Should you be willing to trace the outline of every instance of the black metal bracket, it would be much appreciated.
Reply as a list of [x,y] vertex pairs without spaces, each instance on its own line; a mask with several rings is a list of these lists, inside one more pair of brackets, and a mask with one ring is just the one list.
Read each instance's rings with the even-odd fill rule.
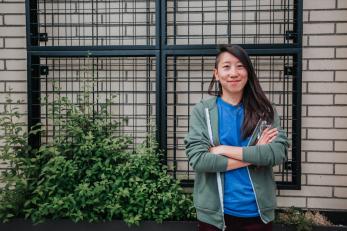
[[284,69],[284,75],[288,76],[289,75],[293,75],[295,70],[293,66],[285,66]]
[[296,39],[297,35],[298,34],[293,31],[286,31],[286,32],[285,36],[286,40],[292,40]]
[[39,41],[42,42],[47,42],[48,40],[48,34],[46,33],[40,33],[39,36]]
[[291,161],[286,161],[284,164],[285,171],[286,170],[292,170],[293,168],[293,162]]
[[40,75],[48,75],[49,71],[49,70],[48,66],[44,65],[40,65]]

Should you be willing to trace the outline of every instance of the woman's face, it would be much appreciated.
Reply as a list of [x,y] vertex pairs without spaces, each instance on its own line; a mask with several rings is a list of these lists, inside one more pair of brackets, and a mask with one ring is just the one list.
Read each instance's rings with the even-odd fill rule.
[[228,52],[225,52],[220,55],[220,59],[217,68],[214,69],[214,73],[215,77],[221,84],[223,92],[223,95],[226,94],[225,96],[234,96],[242,94],[245,86],[248,80],[248,73],[246,68],[239,59]]

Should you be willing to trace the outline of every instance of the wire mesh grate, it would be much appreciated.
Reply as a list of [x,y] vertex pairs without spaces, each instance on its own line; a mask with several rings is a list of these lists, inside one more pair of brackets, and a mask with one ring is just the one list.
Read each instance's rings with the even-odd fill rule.
[[[170,170],[175,177],[185,181],[192,181],[194,177],[184,153],[183,139],[188,131],[189,114],[192,106],[202,98],[209,97],[206,93],[214,65],[211,47],[220,44],[242,44],[243,47],[254,51],[252,58],[263,88],[281,116],[281,122],[292,142],[288,162],[275,168],[277,182],[294,190],[300,183],[300,124],[301,82],[300,75],[301,67],[302,1],[294,0],[170,0],[166,1],[152,0],[100,0],[33,0],[28,2],[27,18],[31,22],[27,24],[28,54],[28,69],[33,69],[28,75],[28,125],[33,125],[41,121],[47,127],[47,134],[41,137],[41,142],[48,142],[58,129],[54,121],[47,117],[49,105],[59,96],[65,96],[74,103],[80,103],[78,96],[88,87],[93,94],[88,102],[97,110],[109,98],[116,94],[115,102],[107,106],[113,119],[127,118],[128,122],[121,132],[132,136],[135,143],[140,143],[155,123],[157,126],[157,137],[162,149],[167,152],[167,162]],[[38,147],[40,139],[33,136],[29,140],[33,146]],[[40,102],[37,98],[46,98],[48,102]],[[184,49],[174,45],[185,45]],[[198,51],[194,45],[201,45]],[[87,54],[94,57],[80,57]]]
[[186,0],[182,1],[170,0],[167,3],[167,31],[168,29],[167,41],[169,45],[196,44],[264,44],[268,43],[275,44],[292,44],[294,41],[287,36],[293,31],[295,21],[294,16],[294,0],[235,0],[231,1],[221,0],[208,1],[200,0]]
[[[110,120],[114,120],[119,122],[123,121],[123,125],[118,132],[131,136],[134,144],[141,143],[150,132],[154,132],[156,114],[155,110],[156,104],[156,82],[155,72],[156,60],[152,57],[118,57],[68,58],[63,57],[53,58],[41,57],[41,65],[45,64],[48,69],[48,73],[44,75],[33,77],[33,81],[40,81],[40,91],[41,101],[40,105],[41,115],[40,119],[46,130],[46,135],[41,137],[41,141],[45,143],[49,142],[55,135],[56,137],[61,130],[54,118],[64,117],[63,112],[54,112],[53,117],[48,117],[49,111],[59,98],[66,97],[72,104],[89,106],[95,111],[101,110],[100,105],[106,105]],[[89,92],[86,99],[85,92]],[[107,103],[108,99],[112,101]]]
[[[207,56],[173,56],[168,58],[167,63],[168,67],[167,82],[167,95],[168,99],[167,106],[168,111],[167,118],[167,143],[168,163],[169,169],[179,180],[194,180],[194,173],[188,163],[185,153],[184,138],[188,131],[190,113],[194,105],[199,102],[201,98],[207,98],[211,97],[207,93],[208,86],[212,77],[212,71],[214,67],[215,57]],[[275,104],[281,119],[281,126],[286,130],[288,138],[291,141],[295,132],[292,122],[292,111],[295,106],[292,101],[293,94],[297,94],[293,88],[293,77],[284,72],[284,67],[295,65],[294,60],[292,56],[251,56],[256,72],[262,87],[271,102]],[[293,174],[297,173],[289,168],[287,163],[274,168],[276,180],[280,182],[291,182]],[[292,144],[288,154],[288,161],[293,162],[292,149],[295,148],[295,143],[291,142]]]
[[32,41],[38,41],[40,46],[97,46],[120,45],[155,45],[155,30],[156,26],[155,9],[155,0],[144,0],[118,1],[104,0],[100,1],[92,0],[61,0],[57,1],[47,0],[37,0],[37,4],[36,9],[32,9],[37,16],[37,22],[31,22],[31,26],[37,27],[39,32],[46,35],[45,39],[40,38],[40,34],[32,36]]

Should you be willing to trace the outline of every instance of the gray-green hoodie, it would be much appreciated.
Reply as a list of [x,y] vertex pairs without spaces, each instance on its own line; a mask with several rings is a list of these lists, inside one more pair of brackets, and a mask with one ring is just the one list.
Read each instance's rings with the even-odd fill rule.
[[[218,110],[216,102],[216,96],[197,104],[192,110],[189,123],[189,132],[185,138],[186,152],[191,166],[196,173],[194,187],[194,203],[196,208],[198,220],[215,226],[220,229],[224,229],[224,216],[222,204],[223,199],[219,195],[224,195],[224,172],[227,171],[227,157],[220,155],[213,154],[208,151],[211,145],[205,110],[208,109],[212,131],[213,145],[219,145],[218,126]],[[264,223],[268,223],[274,219],[274,210],[276,207],[276,186],[273,174],[272,167],[285,161],[288,147],[288,142],[285,131],[280,126],[280,118],[275,110],[274,121],[271,127],[276,127],[279,132],[275,140],[268,144],[262,145],[243,147],[243,161],[253,164],[248,168],[251,181],[255,194],[260,216]],[[217,176],[219,171],[222,188],[222,192],[218,191]],[[251,139],[250,144],[254,142],[259,132],[257,128]]]

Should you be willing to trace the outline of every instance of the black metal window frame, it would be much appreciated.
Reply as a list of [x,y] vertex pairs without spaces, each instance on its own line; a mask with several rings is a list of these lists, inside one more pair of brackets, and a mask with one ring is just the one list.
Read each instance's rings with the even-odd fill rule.
[[[30,127],[39,122],[40,114],[40,108],[39,103],[40,82],[31,78],[45,72],[45,67],[40,65],[40,57],[151,57],[155,57],[157,61],[156,64],[156,105],[156,123],[157,131],[156,136],[161,149],[166,151],[167,143],[167,85],[166,81],[167,71],[167,58],[177,56],[214,56],[217,52],[217,45],[167,45],[167,2],[162,0],[155,0],[156,13],[155,17],[156,21],[155,45],[144,45],[124,46],[120,45],[100,46],[40,46],[38,41],[47,39],[47,35],[39,33],[38,24],[37,6],[38,0],[26,0],[26,25],[27,43],[28,109],[28,126]],[[292,68],[294,78],[292,101],[294,106],[292,112],[292,126],[293,132],[292,139],[292,143],[295,144],[292,151],[292,158],[291,162],[286,163],[287,168],[292,170],[292,180],[289,182],[284,181],[276,182],[279,189],[301,189],[301,108],[302,36],[302,0],[294,0],[294,30],[289,34],[294,43],[288,44],[239,44],[251,55],[257,56],[274,55],[287,55],[292,56],[295,61],[296,66]],[[40,146],[40,138],[32,136],[29,141],[33,146]],[[183,185],[192,186],[193,180],[183,181]],[[36,66],[40,68],[32,68]]]

